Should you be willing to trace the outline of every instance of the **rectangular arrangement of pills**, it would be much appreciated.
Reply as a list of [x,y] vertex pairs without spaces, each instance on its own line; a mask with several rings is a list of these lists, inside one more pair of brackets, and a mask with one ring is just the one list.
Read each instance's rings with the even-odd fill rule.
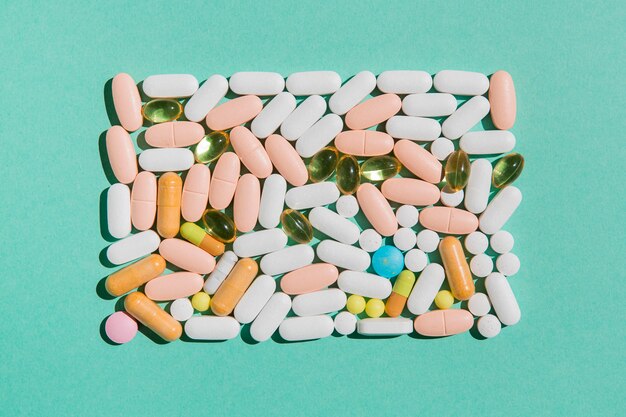
[[213,74],[202,84],[191,74],[155,74],[142,81],[144,102],[134,78],[122,72],[112,79],[112,98],[118,120],[106,133],[106,153],[117,182],[108,189],[106,221],[112,244],[105,250],[109,263],[118,267],[103,283],[111,297],[124,297],[123,308],[105,319],[107,341],[120,344],[132,341],[141,325],[165,340],[223,340],[237,338],[243,325],[249,326],[250,337],[258,343],[272,338],[287,341],[315,340],[333,335],[396,336],[415,333],[429,337],[449,336],[475,329],[475,337],[491,338],[520,320],[521,312],[510,284],[521,263],[513,251],[514,237],[503,229],[522,201],[521,191],[512,184],[523,171],[524,158],[513,151],[516,139],[511,131],[517,114],[514,81],[505,70],[489,75],[447,69],[432,75],[415,69],[374,73],[363,70],[345,81],[334,71],[297,72],[286,77],[274,72],[236,72],[228,78]]

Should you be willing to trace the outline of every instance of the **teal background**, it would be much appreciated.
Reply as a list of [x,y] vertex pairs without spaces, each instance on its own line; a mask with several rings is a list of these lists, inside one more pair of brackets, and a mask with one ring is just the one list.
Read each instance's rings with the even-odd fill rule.
[[[0,416],[286,415],[355,415],[607,416],[624,414],[625,329],[623,257],[626,207],[624,201],[624,34],[626,8],[623,2],[380,2],[146,2],[5,2],[0,13],[1,108],[4,116],[0,122],[2,184],[0,188],[0,317]],[[528,165],[518,183],[525,201],[507,227],[514,235],[523,270],[511,280],[523,312],[523,320],[493,340],[481,341],[467,334],[445,339],[425,340],[408,337],[368,340],[333,337],[313,343],[248,345],[238,338],[224,343],[174,343],[161,346],[140,334],[132,343],[115,347],[102,341],[99,331],[101,321],[114,310],[114,302],[99,298],[95,286],[110,270],[101,265],[97,256],[107,244],[100,235],[99,194],[109,186],[100,162],[98,138],[109,126],[103,99],[103,86],[114,74],[125,70],[138,81],[151,74],[189,72],[203,80],[212,73],[230,74],[237,70],[274,70],[286,75],[298,70],[335,69],[345,78],[363,69],[423,69],[432,73],[449,68],[491,72],[504,68],[513,75],[518,93],[517,150],[525,155]]]

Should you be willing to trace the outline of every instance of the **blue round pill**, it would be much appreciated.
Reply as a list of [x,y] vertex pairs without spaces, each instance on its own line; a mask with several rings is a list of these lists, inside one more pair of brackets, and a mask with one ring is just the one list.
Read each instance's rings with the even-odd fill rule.
[[404,264],[404,258],[400,250],[393,246],[386,245],[379,248],[374,254],[372,258],[372,263],[374,271],[379,275],[386,278],[391,278],[396,276],[403,270]]

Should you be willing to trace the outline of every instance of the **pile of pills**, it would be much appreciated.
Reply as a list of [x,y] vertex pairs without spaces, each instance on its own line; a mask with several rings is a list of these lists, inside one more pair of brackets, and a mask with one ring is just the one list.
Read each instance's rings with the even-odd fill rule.
[[[107,225],[111,236],[117,240],[105,250],[111,265],[126,265],[106,278],[105,289],[114,297],[124,296],[124,309],[109,316],[104,327],[108,338],[115,343],[127,343],[137,334],[139,323],[164,339],[226,340],[239,336],[241,324],[249,324],[250,337],[259,343],[277,335],[288,342],[326,338],[335,332],[342,335],[391,336],[413,333],[434,338],[475,330],[486,339],[498,335],[502,325],[515,325],[522,315],[508,279],[519,271],[520,261],[513,251],[514,237],[502,229],[522,201],[521,191],[512,184],[523,170],[524,158],[513,151],[516,137],[510,131],[516,118],[516,99],[512,77],[503,70],[488,76],[475,72],[444,70],[433,76],[423,71],[360,72],[345,82],[333,71],[298,72],[287,77],[271,72],[237,72],[229,78],[213,74],[201,86],[192,74],[152,75],[142,82],[145,104],[135,81],[125,72],[112,80],[113,103],[120,123],[106,133],[106,149],[113,174],[119,182],[110,186],[107,196]],[[495,129],[469,131],[489,115]],[[142,150],[138,157],[130,133],[147,126],[135,139]],[[475,280],[483,280],[485,293],[476,292]]]

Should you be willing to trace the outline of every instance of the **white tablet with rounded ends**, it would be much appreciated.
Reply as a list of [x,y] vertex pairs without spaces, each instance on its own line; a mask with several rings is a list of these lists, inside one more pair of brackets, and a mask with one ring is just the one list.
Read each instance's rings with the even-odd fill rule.
[[272,174],[265,180],[262,191],[259,210],[259,224],[264,228],[268,229],[277,227],[280,222],[280,217],[283,210],[287,185],[286,180],[278,174]]
[[277,251],[283,248],[287,245],[288,239],[287,235],[280,229],[274,228],[247,233],[239,236],[233,243],[233,250],[238,257],[254,257]]
[[348,218],[352,218],[358,214],[359,210],[358,200],[352,195],[343,195],[337,200],[336,205],[336,209],[338,214],[343,217]]
[[303,210],[311,208],[323,206],[334,203],[339,198],[340,194],[339,190],[334,182],[326,181],[292,188],[285,194],[285,202],[288,207],[295,210]]
[[506,277],[502,274],[497,272],[492,272],[485,280],[485,285],[490,301],[497,316],[502,323],[506,325],[513,325],[519,322],[521,315],[520,309],[514,294]]
[[299,316],[311,316],[339,311],[345,307],[347,299],[346,294],[338,288],[331,288],[299,295],[293,298],[292,303],[292,309],[295,314]]
[[270,275],[261,275],[254,279],[254,280],[239,301],[234,310],[234,318],[240,323],[244,324],[252,322],[257,316],[275,291],[276,287],[276,282]]
[[198,316],[192,317],[186,322],[184,327],[185,333],[189,338],[196,340],[226,340],[235,338],[239,334],[240,326],[236,319],[230,316],[222,317],[202,315],[203,316]]
[[344,84],[341,88],[334,93],[329,100],[329,106],[331,111],[337,115],[343,115],[358,104],[373,91],[376,86],[376,77],[371,71],[363,71],[358,73]]
[[144,93],[151,98],[180,98],[192,96],[198,89],[199,83],[195,76],[188,74],[161,74],[149,76],[143,81],[142,86]]
[[285,92],[281,92],[268,102],[263,109],[255,118],[251,124],[251,132],[258,138],[266,138],[275,132],[283,122],[291,113],[296,107],[296,99],[291,93]]
[[413,322],[411,319],[402,317],[395,317],[393,318],[388,317],[384,318],[368,318],[357,321],[357,331],[360,335],[371,336],[395,336],[409,334],[413,331]]
[[353,314],[347,311],[344,311],[337,314],[334,319],[334,326],[336,331],[341,335],[348,335],[353,333],[356,331],[357,321],[357,317]]
[[433,141],[438,138],[441,133],[441,127],[438,121],[433,119],[419,117],[405,116],[393,116],[386,122],[385,129],[389,135],[396,139],[405,139],[419,141]]
[[475,96],[466,102],[444,121],[441,126],[442,134],[449,139],[457,139],[470,130],[474,126],[480,122],[489,112],[490,108],[489,102],[484,96]]
[[464,192],[462,189],[458,191],[454,192],[449,189],[448,184],[440,191],[440,200],[443,205],[449,207],[456,207],[462,203],[464,196]]
[[282,122],[280,129],[281,135],[286,139],[290,141],[294,141],[298,139],[325,114],[327,106],[326,102],[320,95],[312,95],[305,100]]
[[343,129],[343,120],[337,114],[327,114],[315,123],[301,135],[299,139],[297,139],[295,148],[299,155],[304,158],[309,158],[330,143]]
[[278,292],[273,294],[257,316],[250,327],[250,334],[252,338],[258,342],[262,342],[268,340],[277,329],[283,320],[287,315],[291,307],[291,300],[289,296],[281,292]]
[[182,322],[186,321],[192,317],[194,312],[194,309],[191,302],[188,298],[180,298],[173,301],[169,308],[171,316],[176,320]]
[[491,187],[492,165],[487,159],[477,159],[471,163],[471,167],[468,182],[465,188],[465,193],[464,204],[467,211],[476,214],[482,213],[487,206]]
[[275,276],[309,265],[313,262],[314,256],[314,251],[311,246],[304,244],[300,244],[298,245],[290,246],[263,256],[260,262],[260,268],[264,274]]
[[469,265],[472,273],[477,277],[481,278],[485,277],[490,274],[493,270],[493,262],[490,256],[483,253],[473,256],[471,260]]
[[359,241],[359,246],[367,252],[374,252],[382,246],[382,237],[376,230],[372,229],[366,229],[360,234]]
[[255,95],[260,96],[275,95],[284,90],[285,82],[281,74],[273,72],[236,72],[230,78],[229,85],[231,90],[238,95]]
[[409,228],[414,226],[418,223],[419,217],[419,213],[418,209],[414,206],[410,205],[403,205],[397,209],[395,213],[398,224],[402,227]]
[[514,245],[514,239],[511,233],[501,230],[491,236],[490,241],[491,247],[496,253],[503,254],[507,253],[511,251]]
[[490,314],[488,314],[478,319],[477,324],[477,330],[483,337],[487,338],[491,338],[496,336],[500,333],[501,329],[501,324],[497,317]]
[[415,232],[409,228],[399,228],[397,232],[393,235],[393,243],[396,248],[404,252],[409,250],[415,247],[417,241]]
[[323,261],[334,265],[341,268],[357,271],[365,271],[370,265],[371,260],[369,254],[362,249],[356,247],[331,240],[324,240],[319,243],[316,250],[318,257]]
[[296,96],[317,95],[325,95],[335,93],[341,86],[341,78],[338,73],[331,71],[308,71],[304,72],[296,72],[288,76],[286,83],[287,90],[292,94]]
[[407,300],[407,307],[412,314],[420,315],[428,311],[437,293],[440,289],[445,279],[445,273],[443,267],[438,264],[431,263],[421,272]]
[[438,247],[439,243],[439,235],[435,232],[431,230],[425,229],[417,233],[417,240],[416,244],[419,249],[426,253],[430,253],[435,251]]
[[418,249],[412,249],[406,253],[404,259],[405,267],[409,270],[413,272],[420,272],[425,268],[428,263],[428,259],[426,254],[422,251]]
[[480,232],[476,231],[466,236],[464,240],[465,247],[468,252],[474,255],[477,255],[483,253],[487,250],[489,241],[486,235]]
[[498,193],[488,205],[484,212],[479,216],[479,227],[482,232],[489,235],[496,233],[503,227],[518,207],[522,200],[522,195],[520,190],[513,186],[507,186]]
[[516,275],[520,268],[520,259],[514,254],[510,252],[500,255],[496,260],[496,266],[497,270],[506,276],[511,276]]
[[465,133],[461,138],[459,144],[460,149],[471,155],[483,155],[507,153],[514,149],[516,141],[514,134],[508,131],[493,130],[495,131],[477,131]]
[[428,117],[438,117],[447,116],[453,113],[457,107],[457,101],[454,95],[442,93],[429,93],[427,94],[412,94],[405,97],[402,103],[402,109],[405,114],[409,116]]
[[127,237],[110,245],[107,250],[107,259],[112,263],[116,265],[120,265],[145,256],[157,250],[160,243],[160,238],[157,233],[151,230],[147,230]]
[[116,183],[111,186],[107,193],[107,223],[109,232],[112,237],[119,239],[123,238],[129,235],[132,229],[131,220],[131,201],[130,190],[128,186],[124,184]]
[[432,86],[432,78],[429,72],[413,70],[394,70],[390,71],[385,71],[379,74],[377,78],[377,86],[379,90],[385,93],[404,94],[424,93],[430,90]]
[[317,316],[297,317],[286,318],[279,326],[279,335],[286,341],[298,341],[311,340],[323,338],[330,336],[334,329],[334,323],[332,317],[325,315],[315,315]]
[[450,140],[444,137],[440,137],[433,141],[430,147],[430,152],[440,161],[444,160],[455,150],[454,143]]
[[377,275],[364,272],[345,270],[339,274],[337,282],[339,288],[348,294],[354,294],[369,298],[377,298],[382,300],[387,298],[391,294],[392,288],[390,280]]
[[325,207],[314,207],[309,213],[308,219],[313,227],[331,238],[345,244],[351,245],[357,242],[360,235],[360,231],[357,225],[345,218]]
[[479,96],[486,93],[489,88],[489,80],[485,74],[476,72],[452,70],[442,70],[435,75],[433,83],[436,90],[442,92],[456,95]]
[[208,78],[204,83],[193,95],[185,105],[184,112],[186,117],[189,121],[198,122],[202,121],[205,118],[209,111],[213,109],[228,92],[228,81],[223,75],[215,74]]
[[488,298],[486,294],[482,293],[476,293],[468,300],[468,309],[473,315],[477,317],[481,317],[489,313],[491,309],[491,305]]
[[156,149],[148,149],[141,152],[139,156],[139,164],[142,169],[146,171],[155,172],[182,171],[189,170],[194,163],[194,159],[193,152],[186,148],[160,148]]
[[213,271],[209,275],[204,285],[204,289],[209,295],[213,295],[231,271],[238,260],[238,258],[233,251],[227,251],[222,254],[217,263]]

